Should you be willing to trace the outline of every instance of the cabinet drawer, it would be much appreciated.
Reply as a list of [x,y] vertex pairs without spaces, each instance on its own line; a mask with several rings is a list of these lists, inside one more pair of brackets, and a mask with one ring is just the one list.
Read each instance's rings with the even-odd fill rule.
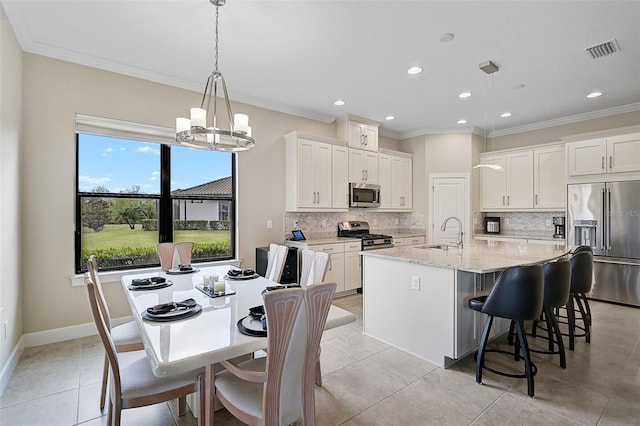
[[356,242],[345,243],[344,246],[344,251],[347,252],[361,251],[361,243],[360,241],[356,241]]
[[314,245],[310,246],[310,249],[316,251],[320,251],[328,253],[339,253],[344,252],[345,247],[345,243],[337,243],[333,244],[328,244]]
[[412,245],[425,244],[426,240],[426,237],[405,237],[404,240],[404,245]]

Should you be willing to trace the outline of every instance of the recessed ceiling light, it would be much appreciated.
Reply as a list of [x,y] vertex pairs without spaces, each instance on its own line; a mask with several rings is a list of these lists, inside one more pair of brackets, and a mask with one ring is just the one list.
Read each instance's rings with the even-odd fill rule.
[[336,100],[334,103],[334,105],[339,106],[343,106],[347,103],[343,100]]
[[506,118],[511,116],[512,114],[510,112],[507,112],[503,113],[499,116],[502,118]]
[[467,98],[471,96],[473,94],[470,92],[463,92],[458,95],[459,98]]
[[455,37],[453,33],[445,33],[440,35],[440,42],[447,42],[451,41]]
[[409,68],[408,68],[407,72],[412,75],[418,74],[423,71],[422,67],[418,66],[413,66]]
[[457,121],[457,124],[466,124],[467,122],[467,120],[463,119],[461,119]]
[[589,98],[596,98],[602,95],[602,92],[595,91],[590,93],[585,97]]
[[392,115],[389,115],[385,117],[385,120],[393,120],[396,118]]
[[519,84],[515,86],[514,85],[513,90],[519,90],[524,88],[526,86],[523,84]]

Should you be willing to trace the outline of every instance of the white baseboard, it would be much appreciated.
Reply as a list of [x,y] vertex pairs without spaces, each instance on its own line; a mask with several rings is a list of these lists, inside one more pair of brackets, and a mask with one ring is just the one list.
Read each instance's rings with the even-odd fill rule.
[[[94,322],[88,323],[37,332],[25,334],[23,336],[25,348],[59,342],[88,336],[97,335],[97,330]],[[132,320],[132,316],[112,319],[112,326],[118,325]]]
[[23,337],[21,337],[11,353],[10,357],[6,363],[3,367],[0,373],[0,396],[1,396],[9,381],[16,367],[24,349],[24,341]]

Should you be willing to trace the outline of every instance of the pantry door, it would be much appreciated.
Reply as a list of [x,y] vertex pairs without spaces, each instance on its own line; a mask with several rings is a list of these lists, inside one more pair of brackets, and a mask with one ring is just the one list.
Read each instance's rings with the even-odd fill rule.
[[457,221],[452,219],[448,222],[445,230],[441,231],[441,226],[447,218],[453,216],[459,218],[463,225],[463,239],[473,238],[470,226],[470,188],[469,183],[470,177],[468,173],[462,173],[458,174],[430,174],[429,177],[429,219],[429,243],[456,242],[459,225]]

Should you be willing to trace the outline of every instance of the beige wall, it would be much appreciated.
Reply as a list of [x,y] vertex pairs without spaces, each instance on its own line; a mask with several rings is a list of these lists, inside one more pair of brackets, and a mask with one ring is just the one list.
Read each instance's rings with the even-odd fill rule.
[[[22,176],[24,201],[23,220],[25,232],[23,236],[24,254],[30,261],[24,268],[23,282],[24,300],[24,332],[28,333],[91,322],[84,287],[72,287],[69,279],[74,273],[74,187],[75,171],[74,112],[171,127],[175,124],[175,116],[183,115],[199,102],[200,94],[125,76],[30,54],[24,54],[24,116],[35,117],[24,129],[24,167]],[[281,241],[283,236],[284,184],[284,151],[280,136],[294,130],[298,130],[331,137],[336,137],[336,126],[245,105],[233,103],[234,112],[249,113],[257,148],[238,154],[239,256],[245,266],[253,266],[255,261],[255,247],[264,246],[273,241]],[[119,284],[104,286],[114,317],[130,315]],[[273,220],[273,229],[266,229],[267,219]]]
[[[0,278],[0,370],[1,373],[23,333],[22,318],[22,304],[21,275],[22,267],[21,244],[20,191],[22,96],[22,53],[9,24],[4,18],[0,6],[0,201],[0,258],[3,266]],[[7,335],[5,340],[3,325],[7,322]]]
[[562,137],[604,130],[626,127],[640,124],[640,111],[632,112],[594,119],[546,128],[492,138],[488,138],[487,145],[487,150],[491,151],[495,150],[508,149],[547,143],[560,142]]

